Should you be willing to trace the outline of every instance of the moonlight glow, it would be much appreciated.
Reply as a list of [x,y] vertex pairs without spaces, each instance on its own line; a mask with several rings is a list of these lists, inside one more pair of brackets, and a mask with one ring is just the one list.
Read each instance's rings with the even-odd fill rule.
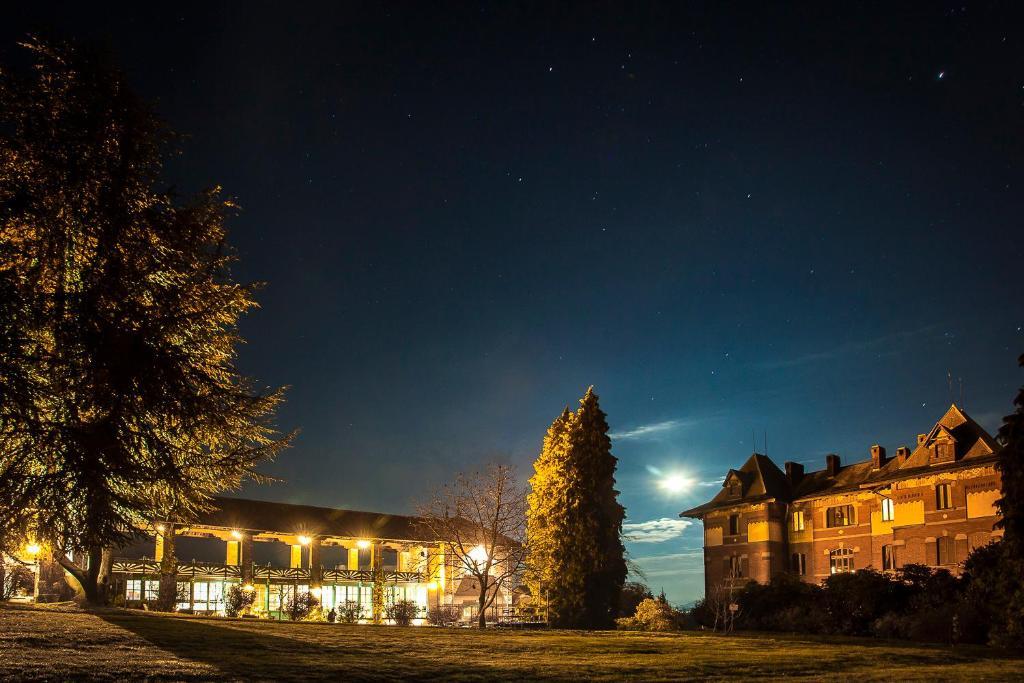
[[666,492],[676,494],[683,493],[691,489],[695,480],[680,474],[667,474],[659,483],[659,487]]

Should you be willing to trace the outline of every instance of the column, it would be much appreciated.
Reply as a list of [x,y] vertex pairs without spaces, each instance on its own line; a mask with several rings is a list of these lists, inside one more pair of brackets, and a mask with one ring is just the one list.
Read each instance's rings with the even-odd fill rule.
[[242,532],[242,536],[240,544],[240,555],[239,560],[241,567],[241,579],[243,585],[250,585],[253,583],[254,547],[254,541],[251,533],[247,532]]
[[235,540],[230,540],[226,542],[226,559],[225,564],[229,566],[239,566],[240,562],[240,542]]
[[290,568],[301,568],[302,564],[302,544],[291,544],[290,563]]
[[[310,581],[310,588],[319,591],[322,586],[322,570],[320,554],[321,548],[321,543],[319,537],[313,537],[309,543],[309,559]],[[314,592],[315,596],[318,593]]]

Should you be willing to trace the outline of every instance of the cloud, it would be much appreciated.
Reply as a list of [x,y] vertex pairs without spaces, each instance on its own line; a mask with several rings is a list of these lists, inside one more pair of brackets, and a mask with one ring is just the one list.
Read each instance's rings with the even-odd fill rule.
[[677,419],[663,421],[642,425],[633,429],[617,432],[613,432],[609,434],[609,438],[623,440],[628,439],[643,438],[653,436],[693,424],[693,421],[682,420]]
[[678,553],[638,557],[634,557],[632,561],[637,564],[646,576],[650,578],[661,577],[684,574],[696,574],[704,572],[704,555],[702,547]]
[[[934,330],[936,326],[931,325],[920,328],[881,336],[871,339],[856,341],[847,341],[832,348],[806,354],[792,358],[766,361],[755,363],[758,368],[771,370],[790,368],[813,363],[830,360],[843,356],[852,355],[884,347],[891,347],[904,343]],[[906,349],[905,343],[901,349],[886,348],[886,356]]]
[[709,481],[701,481],[696,483],[697,486],[706,487],[723,486],[723,480],[711,480]]
[[623,524],[623,533],[626,540],[635,543],[658,543],[674,539],[682,535],[685,529],[693,524],[692,520],[673,518],[663,518],[659,519],[633,523],[627,522]]

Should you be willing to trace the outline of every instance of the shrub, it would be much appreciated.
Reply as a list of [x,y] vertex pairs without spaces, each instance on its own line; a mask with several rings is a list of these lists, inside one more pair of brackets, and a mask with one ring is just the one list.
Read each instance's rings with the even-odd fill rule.
[[616,619],[616,626],[618,630],[642,630],[639,623],[635,617],[621,617]]
[[336,621],[340,623],[351,624],[358,623],[363,616],[363,611],[359,602],[349,601],[336,607]]
[[461,609],[454,605],[443,605],[431,608],[427,611],[427,623],[434,626],[449,627],[457,625],[461,617]]
[[618,605],[618,613],[620,617],[629,617],[634,614],[638,605],[645,599],[654,597],[650,590],[645,584],[638,582],[626,582],[620,591]]
[[678,630],[679,626],[677,613],[667,602],[649,598],[643,600],[637,607],[633,619],[640,630],[651,631],[665,631]]
[[304,620],[315,609],[319,610],[319,600],[312,593],[308,592],[295,593],[291,595],[285,603],[284,610],[288,615],[291,620],[296,621]]
[[417,616],[419,609],[416,603],[410,600],[400,600],[386,606],[385,610],[387,618],[399,626],[409,626],[412,620]]
[[303,622],[323,622],[327,621],[326,616],[319,604],[310,609],[301,619]]
[[247,612],[254,605],[256,598],[256,591],[253,589],[247,590],[237,584],[233,584],[228,590],[225,596],[225,612],[228,617],[236,617]]

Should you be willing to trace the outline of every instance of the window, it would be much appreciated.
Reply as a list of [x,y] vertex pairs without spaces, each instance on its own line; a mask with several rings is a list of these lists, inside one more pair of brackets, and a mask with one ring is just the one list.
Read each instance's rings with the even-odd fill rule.
[[945,536],[937,539],[936,548],[936,563],[939,565],[946,565],[955,564],[954,557],[954,541],[952,537]]
[[855,524],[854,505],[845,505],[827,508],[826,513],[826,526],[830,528],[835,527],[843,527]]
[[886,522],[893,521],[894,517],[894,501],[890,498],[883,498],[881,508],[881,519]]
[[740,557],[736,556],[729,556],[727,563],[727,568],[728,576],[739,578],[743,577],[744,573],[743,563]]
[[728,484],[728,495],[733,497],[741,495],[741,482],[733,478]]
[[729,535],[739,535],[739,515],[734,514],[729,516]]
[[941,510],[949,509],[952,507],[950,485],[948,484],[940,484],[936,486],[936,509]]
[[890,545],[882,545],[882,567],[883,571],[896,570],[895,551],[894,546]]
[[830,570],[832,574],[852,572],[854,569],[853,555],[854,556],[853,550],[848,548],[841,548],[830,551]]
[[793,531],[802,531],[805,529],[804,514],[803,510],[798,510],[793,513]]
[[131,601],[155,601],[159,596],[159,581],[155,580],[128,580],[126,583],[126,600]]
[[806,575],[806,555],[803,553],[793,553],[791,559],[791,568],[794,573],[801,576]]

